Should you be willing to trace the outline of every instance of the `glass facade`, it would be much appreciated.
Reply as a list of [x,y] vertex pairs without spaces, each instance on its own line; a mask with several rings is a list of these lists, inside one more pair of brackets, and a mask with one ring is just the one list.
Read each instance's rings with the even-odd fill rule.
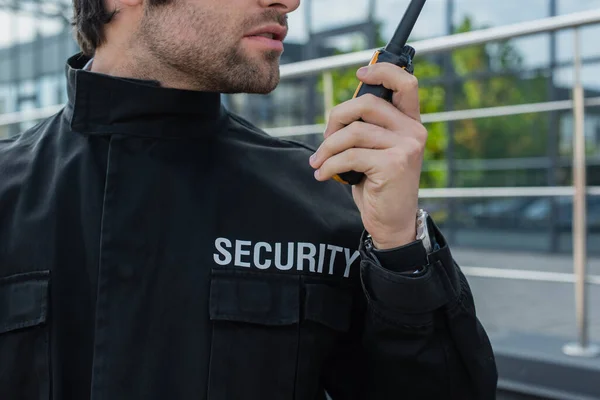
[[[71,1],[67,0],[36,1],[11,0],[0,3],[0,114],[31,110],[61,104],[66,101],[66,95],[64,71],[64,63],[67,57],[78,51],[72,35],[69,19],[71,14]],[[0,126],[0,137],[15,134],[32,125],[33,121],[9,126]]]

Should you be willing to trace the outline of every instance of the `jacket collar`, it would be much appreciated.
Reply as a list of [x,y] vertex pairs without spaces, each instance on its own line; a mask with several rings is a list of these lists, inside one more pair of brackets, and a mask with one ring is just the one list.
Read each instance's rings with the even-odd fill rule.
[[66,66],[68,101],[65,112],[73,131],[90,134],[118,134],[169,138],[201,136],[214,131],[226,120],[226,112],[221,102],[221,97],[219,93],[202,92],[162,88],[158,82],[117,77],[85,71],[84,67],[90,59],[78,53],[69,59]]

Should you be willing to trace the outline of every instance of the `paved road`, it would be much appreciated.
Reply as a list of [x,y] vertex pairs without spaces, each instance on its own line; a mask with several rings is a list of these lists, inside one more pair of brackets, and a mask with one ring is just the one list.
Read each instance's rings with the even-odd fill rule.
[[[573,284],[524,281],[475,277],[467,276],[474,294],[479,317],[486,329],[491,332],[514,331],[549,335],[562,337],[567,341],[576,339],[575,297]],[[545,255],[541,253],[513,252],[494,252],[457,247],[453,247],[453,256],[461,266],[532,270],[573,273],[573,262],[569,255]],[[590,335],[591,340],[600,343],[600,285],[590,285],[588,291]],[[589,274],[600,275],[600,258],[596,257],[588,260]]]

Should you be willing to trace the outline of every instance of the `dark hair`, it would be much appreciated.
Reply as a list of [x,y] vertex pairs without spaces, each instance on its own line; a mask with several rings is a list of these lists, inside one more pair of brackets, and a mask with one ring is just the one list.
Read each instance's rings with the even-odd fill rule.
[[[84,54],[91,57],[99,46],[105,42],[104,25],[110,22],[118,11],[117,9],[109,11],[104,7],[105,0],[73,0],[74,14],[72,24],[75,28],[75,33],[76,39],[81,49]],[[173,0],[148,0],[151,6],[165,4]]]

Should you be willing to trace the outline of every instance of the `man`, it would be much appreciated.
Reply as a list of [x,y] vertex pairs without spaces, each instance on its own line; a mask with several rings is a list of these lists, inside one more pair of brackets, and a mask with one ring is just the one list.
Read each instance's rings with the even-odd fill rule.
[[[418,211],[418,188],[426,131],[420,122],[417,79],[391,64],[374,65],[357,73],[361,81],[394,89],[393,104],[368,96],[345,102],[332,112],[323,143],[315,155],[301,145],[272,138],[223,108],[219,93],[267,93],[276,88],[287,14],[297,9],[300,0],[74,0],[77,37],[84,53],[70,59],[66,68],[69,100],[64,110],[17,137],[0,143],[0,398],[25,400],[208,399],[332,399],[493,399],[497,374],[489,341],[477,319],[470,290],[443,237],[427,214]],[[336,174],[352,170],[366,173],[365,180],[351,189],[331,179]]]

